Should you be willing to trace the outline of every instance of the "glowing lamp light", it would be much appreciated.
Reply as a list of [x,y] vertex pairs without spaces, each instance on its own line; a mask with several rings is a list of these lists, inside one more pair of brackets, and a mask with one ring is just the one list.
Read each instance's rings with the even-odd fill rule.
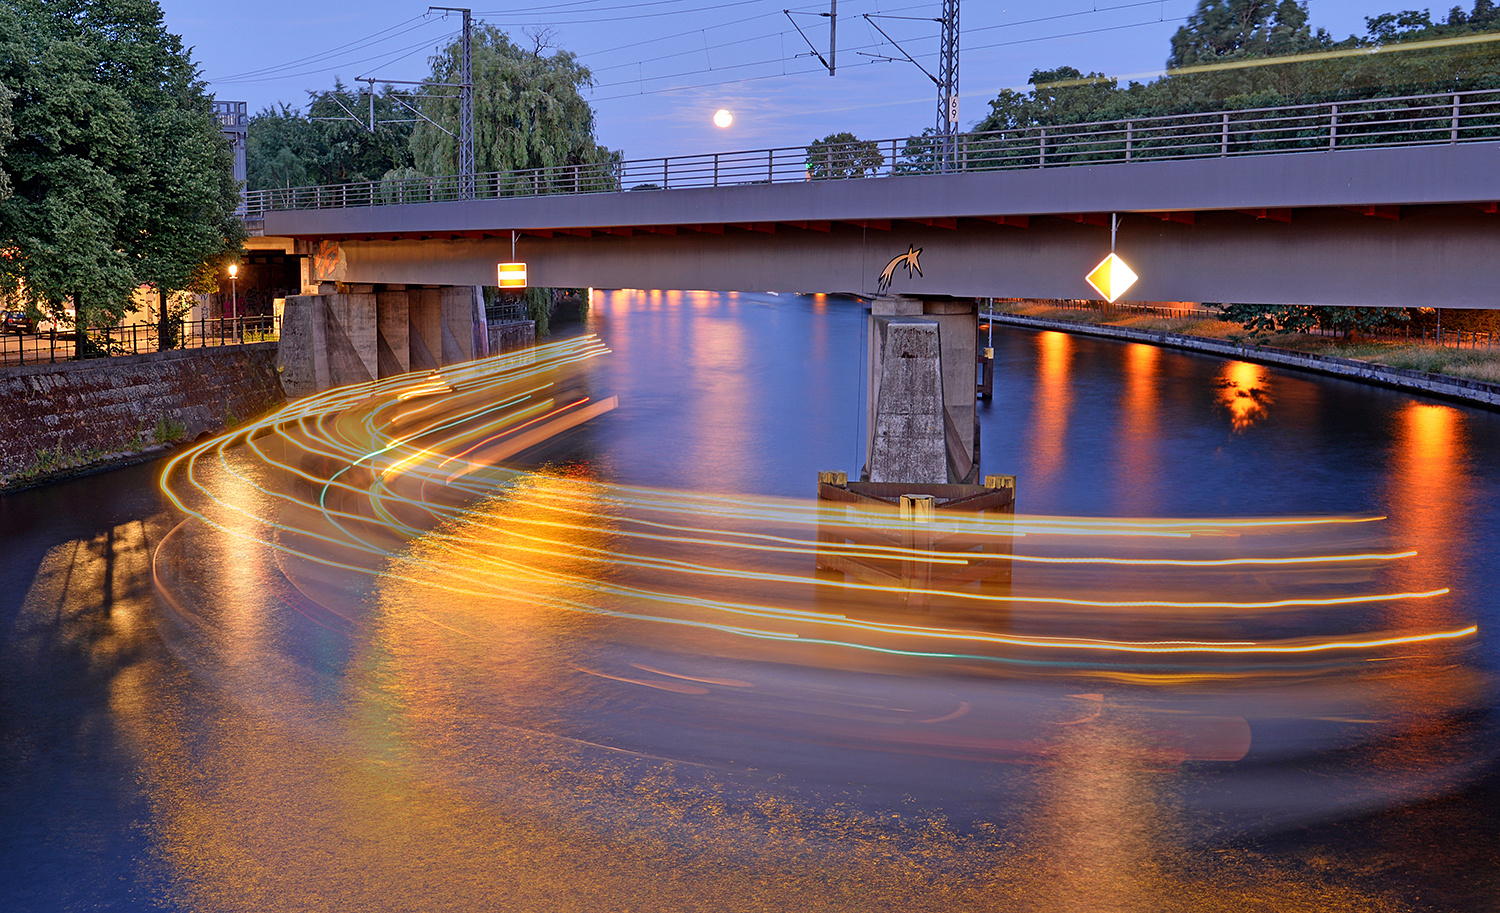
[[733,123],[733,116],[731,112],[726,109],[719,109],[713,116],[713,121],[716,126],[720,128],[727,128]]
[[1087,282],[1101,294],[1107,302],[1112,303],[1129,289],[1137,281],[1138,276],[1125,262],[1112,252],[1085,277]]
[[525,262],[515,263],[499,263],[497,267],[497,285],[501,288],[527,288],[527,270]]

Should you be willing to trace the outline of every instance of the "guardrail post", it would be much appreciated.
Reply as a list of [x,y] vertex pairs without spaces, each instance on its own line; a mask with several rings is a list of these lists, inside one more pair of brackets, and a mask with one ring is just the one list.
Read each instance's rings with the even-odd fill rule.
[[1460,97],[1456,92],[1453,97],[1451,126],[1450,143],[1456,143],[1458,138],[1460,115]]
[[669,158],[665,157],[663,159],[663,172],[662,189],[669,189]]
[[768,150],[768,179],[767,183],[774,183],[774,149]]
[[1046,150],[1045,146],[1046,140],[1046,127],[1040,128],[1039,140],[1038,168],[1045,167],[1045,160]]
[[1338,116],[1338,105],[1334,103],[1331,107],[1331,111],[1329,131],[1329,148],[1332,149],[1336,147]]
[[1125,144],[1125,162],[1131,162],[1133,141],[1133,125],[1131,121],[1126,121]]
[[1229,114],[1226,112],[1221,115],[1221,157],[1227,156],[1228,152],[1229,138]]
[[573,174],[574,195],[580,193],[580,184],[579,165],[576,164],[572,166]]
[[717,188],[719,185],[719,153],[714,153],[713,160],[713,187]]

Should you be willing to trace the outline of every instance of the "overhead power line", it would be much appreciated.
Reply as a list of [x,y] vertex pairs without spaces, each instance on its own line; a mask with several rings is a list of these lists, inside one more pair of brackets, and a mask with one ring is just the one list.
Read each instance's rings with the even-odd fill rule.
[[257,81],[262,78],[283,75],[289,70],[300,68],[339,57],[346,54],[386,42],[422,28],[435,20],[424,15],[412,18],[359,39],[307,56],[286,61],[278,64],[214,78],[214,83],[229,83]]

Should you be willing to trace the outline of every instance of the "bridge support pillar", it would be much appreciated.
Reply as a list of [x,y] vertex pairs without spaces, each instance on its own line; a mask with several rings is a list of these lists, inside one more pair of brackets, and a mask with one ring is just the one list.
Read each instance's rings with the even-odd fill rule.
[[415,370],[432,370],[486,356],[489,348],[481,292],[475,287],[412,289],[400,285],[377,292],[373,285],[322,283],[320,294],[289,297],[286,301],[278,359],[283,390],[291,400],[339,386],[393,376]]
[[977,483],[979,476],[979,440],[975,404],[975,372],[977,336],[977,302],[973,299],[938,298],[925,299],[889,295],[873,301],[868,327],[867,462],[861,475],[865,480],[922,483]]
[[442,343],[443,333],[442,290],[436,287],[408,290],[408,330],[409,366],[411,370],[436,370],[444,364]]
[[409,372],[411,368],[410,356],[408,292],[400,286],[377,293],[376,311],[379,378],[384,378]]

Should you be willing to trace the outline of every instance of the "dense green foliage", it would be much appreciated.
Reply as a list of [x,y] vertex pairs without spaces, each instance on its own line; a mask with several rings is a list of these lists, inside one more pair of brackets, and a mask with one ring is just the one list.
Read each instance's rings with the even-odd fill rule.
[[849,132],[837,132],[815,141],[806,147],[806,163],[808,178],[816,180],[861,177],[878,172],[885,165],[885,158],[874,141],[861,140]]
[[411,140],[413,114],[396,100],[399,94],[389,86],[378,92],[354,92],[337,80],[332,90],[310,93],[307,115],[285,105],[264,109],[251,117],[247,145],[247,185],[252,190],[378,180],[391,172],[412,167]]
[[[432,74],[416,92],[405,93],[386,86],[372,97],[369,91],[353,92],[337,81],[333,90],[310,93],[307,113],[286,105],[262,110],[251,119],[247,149],[247,179],[251,190],[386,180],[392,201],[397,200],[397,181],[458,173],[458,98],[453,85],[459,82],[461,44],[456,40],[431,59]],[[500,30],[481,24],[473,30],[473,118],[476,171],[481,174],[563,166],[608,164],[618,158],[594,140],[594,113],[580,92],[592,78],[572,53],[552,50],[539,38],[530,49],[519,46]],[[596,189],[599,181],[614,182],[612,168],[585,170],[580,178]],[[537,190],[534,178],[521,178],[529,193]],[[573,174],[556,176],[572,190]],[[421,190],[407,186],[401,200]]]
[[1330,47],[1334,43],[1324,30],[1312,33],[1307,23],[1308,13],[1306,6],[1293,0],[1280,0],[1279,4],[1264,0],[1200,0],[1199,5],[1173,37],[1167,67],[1173,69],[1239,59],[1288,55]]
[[239,201],[230,150],[215,121],[211,100],[179,38],[166,32],[156,0],[5,0],[0,7],[0,82],[10,90],[14,138],[0,150],[0,166],[14,192],[0,202],[0,292],[22,299],[31,309],[59,312],[71,301],[81,326],[120,319],[137,287],[148,283],[164,293],[186,288],[239,250],[245,231],[235,215]]
[[1338,307],[1280,305],[1227,304],[1221,308],[1222,317],[1227,321],[1239,323],[1253,335],[1266,336],[1277,333],[1303,333],[1319,330],[1329,330],[1351,337],[1379,330],[1388,330],[1406,323],[1410,320],[1407,310],[1398,308]]
[[[3,161],[6,146],[13,136],[13,129],[11,117],[11,93],[4,84],[0,82],[0,161]],[[11,194],[11,187],[8,175],[0,169],[0,201]]]
[[1066,66],[1032,72],[1029,92],[1003,91],[990,102],[990,113],[974,126],[975,132],[1094,122],[1228,108],[1233,109],[1355,99],[1406,93],[1414,94],[1500,87],[1500,41],[1483,40],[1412,47],[1418,42],[1470,38],[1500,29],[1500,13],[1491,0],[1476,0],[1471,13],[1455,6],[1444,21],[1433,23],[1429,12],[1408,11],[1368,17],[1366,34],[1336,41],[1324,30],[1313,31],[1307,24],[1307,5],[1293,0],[1203,0],[1173,37],[1165,75],[1152,81],[1121,86],[1116,79]]

